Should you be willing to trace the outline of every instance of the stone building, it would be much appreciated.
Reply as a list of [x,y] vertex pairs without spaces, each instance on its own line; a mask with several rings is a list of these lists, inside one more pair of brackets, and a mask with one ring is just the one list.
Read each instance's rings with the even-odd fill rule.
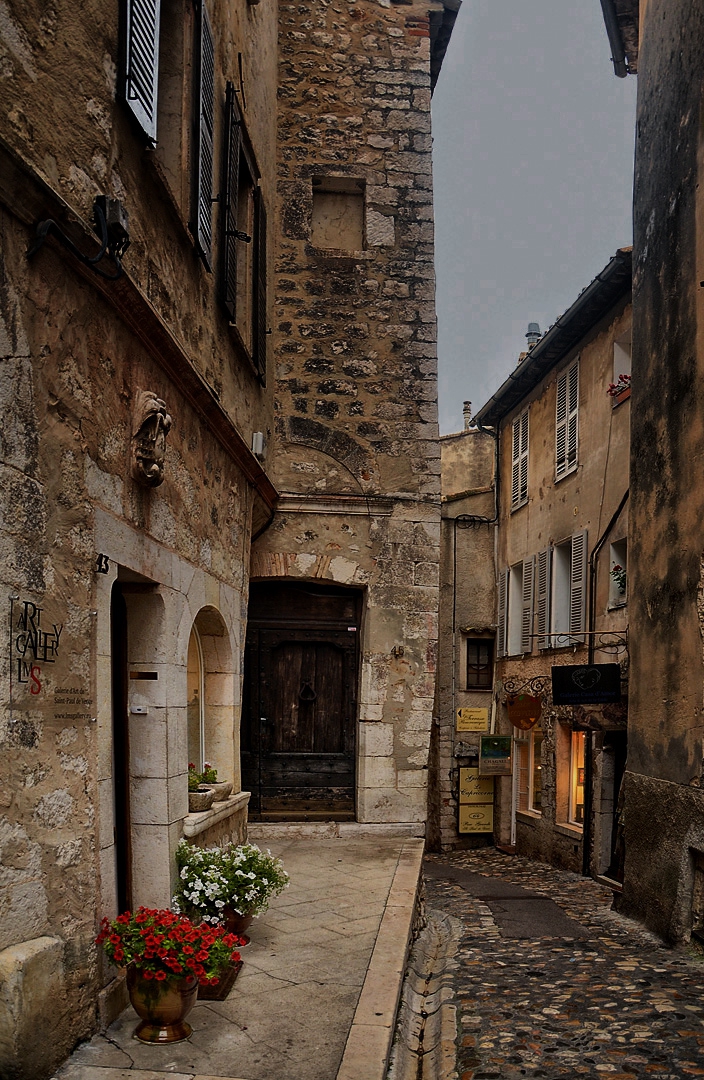
[[[465,430],[440,438],[441,455],[442,509],[440,562],[440,628],[438,646],[438,669],[431,745],[428,844],[435,849],[482,844],[491,839],[491,815],[460,822],[460,770],[477,767],[479,735],[462,722],[470,710],[485,713],[488,724],[493,702],[493,664],[496,630],[496,598],[494,556],[496,524],[496,492],[494,484],[496,443],[493,433],[472,426],[470,402],[465,403]],[[465,828],[479,828],[480,832],[464,832]]]
[[622,6],[641,35],[629,65],[638,69],[637,128],[634,198],[633,353],[635,378],[632,397],[629,608],[631,655],[629,706],[629,740],[625,809],[626,863],[621,909],[673,942],[704,935],[704,848],[703,601],[702,481],[704,353],[701,328],[702,282],[702,133],[700,120],[704,73],[704,3],[623,0]]
[[[0,530],[3,621],[0,821],[0,1073],[9,1080],[45,1077],[76,1042],[121,1008],[124,983],[101,965],[93,943],[99,917],[136,904],[167,906],[172,892],[175,846],[182,834],[202,845],[245,836],[250,789],[257,815],[341,817],[423,831],[437,622],[438,503],[429,94],[460,2],[317,4],[313,10],[253,0],[140,0],[69,7],[11,2],[0,10],[0,63],[5,107],[0,122],[0,470]],[[235,787],[231,799],[203,815],[188,815],[186,767],[208,758]],[[269,787],[249,787],[254,759],[271,766]],[[281,711],[262,714],[263,696],[272,686]],[[250,648],[246,650],[250,573],[253,579]]]
[[495,776],[494,840],[554,865],[618,880],[622,874],[618,799],[626,752],[626,704],[568,705],[553,702],[551,671],[570,665],[615,664],[616,690],[627,667],[628,470],[631,325],[631,250],[622,248],[546,334],[528,333],[533,342],[507,380],[477,414],[476,424],[493,429],[498,441],[497,607],[494,681],[496,714],[491,719],[489,734],[512,737],[512,774]]
[[[440,513],[440,465],[437,422],[430,107],[431,90],[459,4],[433,3],[320,3],[313,8],[281,3],[274,348],[276,417],[271,442],[272,476],[280,495],[274,522],[253,545],[247,705],[243,723],[243,761],[246,784],[253,791],[251,811],[265,817],[338,818],[423,832],[426,815],[429,743],[436,663]],[[330,698],[326,686],[344,686],[339,699]]]

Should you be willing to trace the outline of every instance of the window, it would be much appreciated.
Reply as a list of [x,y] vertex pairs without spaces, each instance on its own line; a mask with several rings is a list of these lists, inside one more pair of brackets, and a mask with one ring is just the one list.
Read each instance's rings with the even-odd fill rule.
[[194,765],[197,772],[202,772],[206,758],[205,735],[204,687],[205,679],[202,644],[198,631],[194,625],[190,633],[187,658],[187,717],[188,761]]
[[571,736],[570,759],[570,780],[568,821],[572,824],[583,825],[584,819],[585,754],[585,731],[572,731]]
[[613,383],[618,384],[622,375],[626,375],[630,376],[631,372],[632,352],[632,347],[631,328],[626,332],[614,340],[613,353],[614,362],[613,365]]
[[610,545],[609,592],[609,607],[617,607],[627,603],[627,540],[623,539]]
[[314,177],[313,182],[313,204],[311,226],[311,241],[314,247],[343,250],[362,250],[365,246],[364,180],[346,177]]
[[511,507],[512,511],[527,503],[528,499],[528,461],[529,439],[529,419],[527,408],[522,414],[513,421],[512,430],[512,482]]
[[222,175],[222,193],[220,220],[220,250],[219,289],[221,302],[259,376],[261,383],[265,383],[266,369],[267,313],[266,266],[266,214],[261,189],[258,184],[259,175],[236,100],[234,84],[228,83],[226,88]]
[[192,230],[198,249],[207,268],[212,269],[212,225],[215,94],[214,41],[207,8],[201,0],[196,12],[194,103],[193,160]]
[[493,683],[493,659],[494,643],[492,639],[480,638],[468,638],[466,643],[467,649],[466,689],[491,690]]
[[542,813],[542,754],[543,730],[537,725],[527,733],[527,737],[516,740],[516,760],[517,810],[522,811],[531,811],[535,813]]
[[533,631],[534,599],[535,559],[532,557],[501,572],[499,576],[497,630],[497,655],[501,656],[532,652]]
[[587,589],[587,559],[588,551],[587,530],[575,534],[568,540],[555,546],[552,555],[552,585],[550,603],[551,647],[556,648],[583,642],[585,637]]
[[578,464],[578,416],[579,394],[579,361],[575,360],[571,366],[558,376],[557,384],[556,405],[556,481],[575,470]]

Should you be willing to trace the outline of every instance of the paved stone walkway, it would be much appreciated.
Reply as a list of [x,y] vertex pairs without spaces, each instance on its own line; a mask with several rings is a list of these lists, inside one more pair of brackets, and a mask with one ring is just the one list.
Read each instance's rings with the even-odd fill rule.
[[[704,1075],[704,958],[689,949],[670,950],[640,927],[611,911],[612,893],[591,880],[513,856],[504,855],[492,849],[426,857],[426,904],[460,919],[463,925],[455,977],[458,1029],[457,1077],[461,1080],[585,1077],[606,1080],[681,1080]],[[511,920],[505,916],[512,903],[500,897],[506,883],[552,900],[573,923],[574,933],[561,921],[557,936],[511,936]],[[495,887],[474,889],[483,899],[471,895],[471,873],[494,879]],[[536,935],[546,927],[536,924]]]
[[146,1045],[132,1037],[138,1020],[131,1007],[105,1032],[79,1047],[53,1080],[211,1080],[216,1077],[260,1080],[383,1080],[407,953],[420,871],[423,840],[372,836],[355,839],[331,839],[315,834],[272,841],[270,847],[283,858],[291,884],[250,927],[251,942],[242,951],[244,966],[227,1000],[199,1002],[187,1018],[194,1031],[189,1041],[164,1046]]

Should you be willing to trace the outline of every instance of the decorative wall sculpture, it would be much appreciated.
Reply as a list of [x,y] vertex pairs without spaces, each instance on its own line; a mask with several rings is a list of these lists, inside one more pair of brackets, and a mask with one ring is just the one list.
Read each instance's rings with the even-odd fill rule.
[[160,399],[151,391],[138,390],[135,399],[132,428],[132,477],[144,487],[158,487],[164,479],[165,439],[172,425],[172,419],[168,412],[164,401]]

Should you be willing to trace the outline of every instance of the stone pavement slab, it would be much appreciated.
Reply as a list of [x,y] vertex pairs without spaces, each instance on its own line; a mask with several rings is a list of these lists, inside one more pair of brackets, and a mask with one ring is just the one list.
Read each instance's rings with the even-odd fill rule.
[[57,1080],[187,1080],[339,1080],[384,1080],[419,884],[424,840],[411,837],[299,835],[288,840],[279,833],[270,845],[290,873],[291,885],[250,928],[251,943],[242,951],[244,966],[226,1002],[199,1002],[187,1018],[194,1032],[187,1042],[163,1046],[144,1045],[132,1037],[138,1018],[129,1007],[107,1031],[79,1047],[56,1075]]
[[[592,880],[488,848],[427,858],[426,900],[429,912],[438,911],[459,919],[463,927],[453,977],[458,1020],[456,1075],[461,1080],[517,1080],[521,1078],[613,1080],[681,1080],[704,1075],[704,957],[689,949],[670,950],[641,927],[611,910],[612,893]],[[580,925],[587,935],[537,932],[532,938],[512,934],[511,928],[494,917],[489,898],[499,894],[503,884],[551,899],[569,921]],[[472,896],[471,879],[457,873],[458,869],[483,878]]]

